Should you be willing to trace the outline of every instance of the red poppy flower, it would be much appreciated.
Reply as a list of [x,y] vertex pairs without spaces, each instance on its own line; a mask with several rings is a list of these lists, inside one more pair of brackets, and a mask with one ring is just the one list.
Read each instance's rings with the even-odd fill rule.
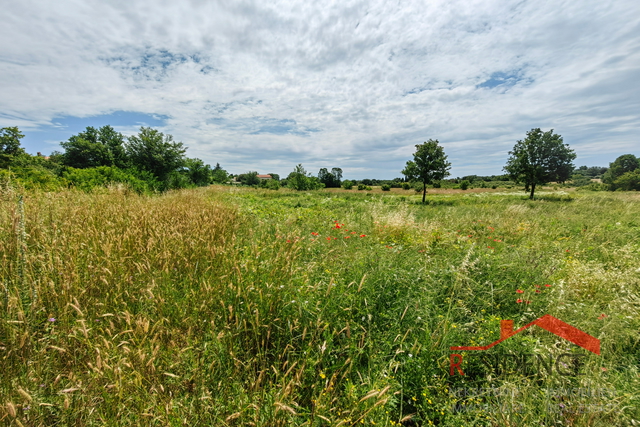
[[329,237],[325,238],[329,241],[331,240],[331,237]]
[[291,240],[288,240],[285,242],[290,243],[291,243]]
[[361,237],[366,237],[366,235],[365,234],[361,234],[360,237],[363,238]]
[[315,236],[318,236],[320,234],[317,232],[312,232],[311,234]]
[[516,290],[516,294],[517,293],[521,294],[524,293],[524,291],[520,289]]
[[551,285],[549,284],[545,284],[545,287],[551,287]]
[[528,300],[524,302],[527,304],[530,304],[531,301]]
[[516,303],[521,303],[524,301],[522,299],[518,299],[517,298]]
[[535,290],[535,293],[541,293],[541,291],[539,290]]

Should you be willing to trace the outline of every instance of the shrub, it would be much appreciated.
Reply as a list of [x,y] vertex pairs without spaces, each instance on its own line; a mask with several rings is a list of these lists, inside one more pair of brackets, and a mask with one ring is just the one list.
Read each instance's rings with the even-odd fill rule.
[[361,183],[362,184],[358,184],[357,189],[361,191],[362,190],[366,190],[367,186],[365,186],[365,185]]
[[468,180],[463,180],[460,184],[460,188],[463,190],[467,190],[468,189],[470,184]]
[[389,191],[391,190],[391,186],[388,184],[383,184],[381,187],[382,191]]
[[411,184],[407,182],[403,182],[405,183],[402,183],[402,189],[406,190],[410,190],[411,188]]
[[434,182],[433,184],[433,188],[441,188],[441,183],[439,182]]
[[351,190],[353,186],[353,182],[349,180],[346,180],[342,182],[342,188],[344,188],[346,190]]

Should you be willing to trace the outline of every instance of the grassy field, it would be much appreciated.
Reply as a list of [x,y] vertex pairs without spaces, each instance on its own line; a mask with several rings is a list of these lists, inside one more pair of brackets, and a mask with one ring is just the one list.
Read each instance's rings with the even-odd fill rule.
[[[194,426],[351,426],[355,425],[408,426],[640,426],[640,193],[539,192],[531,202],[524,193],[502,191],[429,193],[425,206],[414,192],[322,191],[303,193],[222,187],[213,187],[142,197],[116,188],[93,194],[76,191],[18,194],[7,189],[0,194],[0,424],[21,426],[177,425]],[[547,313],[601,340],[601,355],[593,354],[536,326],[484,352],[450,350],[451,346],[485,345],[499,339],[501,319],[512,319],[517,329]],[[464,376],[450,369],[451,353],[461,353]]]

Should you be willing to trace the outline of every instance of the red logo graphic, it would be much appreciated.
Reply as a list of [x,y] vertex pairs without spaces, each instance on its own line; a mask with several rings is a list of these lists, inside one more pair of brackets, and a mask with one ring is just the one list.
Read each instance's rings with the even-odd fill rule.
[[486,346],[453,346],[449,348],[452,350],[486,350],[498,344],[530,327],[536,325],[587,350],[600,356],[600,340],[552,316],[547,314],[514,331],[513,330],[513,320],[501,320],[500,339]]
[[[514,331],[513,328],[513,320],[501,320],[500,339],[486,346],[452,346],[449,350],[465,350],[469,351],[477,350],[484,351],[498,344],[532,326],[536,325],[587,350],[600,356],[600,340],[552,316],[547,314]],[[461,375],[464,375],[461,368],[463,356],[459,354],[450,354],[450,375],[454,375],[454,369]]]

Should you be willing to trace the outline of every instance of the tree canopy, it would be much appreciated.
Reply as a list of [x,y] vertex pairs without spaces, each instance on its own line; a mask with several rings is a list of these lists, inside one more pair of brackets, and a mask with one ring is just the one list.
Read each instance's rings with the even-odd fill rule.
[[640,159],[632,154],[626,154],[618,157],[614,162],[610,163],[610,167],[604,175],[602,179],[604,183],[608,184],[610,190],[629,190],[640,189]]
[[107,125],[97,129],[90,126],[86,128],[84,132],[71,136],[68,141],[62,142],[60,144],[65,150],[63,157],[63,165],[76,168],[87,168],[103,166],[113,166],[124,169],[127,165],[127,158],[124,145],[125,139],[121,133],[116,132],[111,126]]
[[573,161],[576,157],[575,152],[569,148],[569,144],[564,144],[561,136],[553,133],[553,129],[544,133],[539,127],[527,132],[526,139],[517,141],[512,151],[508,152],[510,156],[504,169],[516,183],[524,183],[530,190],[530,198],[533,199],[536,186],[545,184],[553,181],[563,182],[570,178],[574,168]]
[[409,180],[417,180],[423,184],[423,193],[422,202],[425,203],[426,191],[426,186],[440,181],[450,175],[449,170],[451,166],[443,149],[439,144],[438,140],[429,139],[427,142],[415,145],[416,151],[413,156],[413,160],[407,161],[405,169],[401,173]]
[[155,129],[148,127],[141,127],[139,134],[130,136],[126,147],[127,154],[132,165],[139,169],[150,171],[159,181],[164,181],[169,177],[170,173],[178,170],[185,166],[186,159],[184,155],[186,150],[182,143],[173,141],[172,135],[165,135],[161,132]]

